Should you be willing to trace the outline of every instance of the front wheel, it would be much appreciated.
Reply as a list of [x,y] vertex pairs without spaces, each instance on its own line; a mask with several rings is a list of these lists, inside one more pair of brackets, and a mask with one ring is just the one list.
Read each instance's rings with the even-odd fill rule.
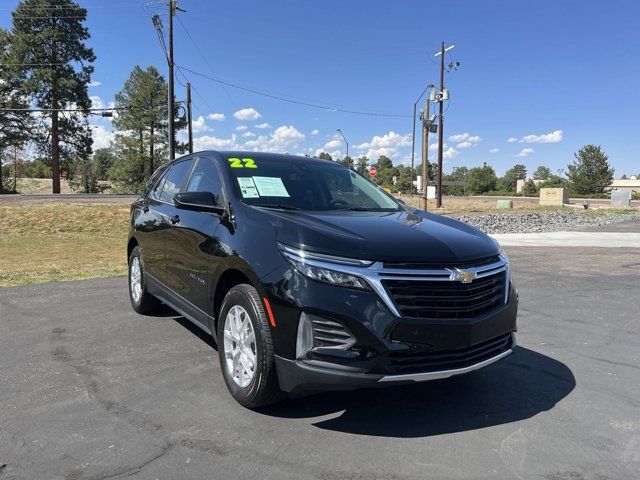
[[225,296],[220,312],[220,320],[217,333],[217,340],[220,364],[228,390],[236,401],[247,408],[258,408],[278,402],[286,396],[280,389],[276,373],[273,347],[268,320],[258,293],[251,285],[242,284],[234,287]]

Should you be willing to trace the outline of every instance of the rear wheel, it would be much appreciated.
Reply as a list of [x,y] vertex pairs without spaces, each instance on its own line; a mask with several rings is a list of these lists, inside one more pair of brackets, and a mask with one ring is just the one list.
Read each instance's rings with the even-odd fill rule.
[[157,309],[160,303],[155,297],[148,293],[146,277],[140,247],[136,246],[133,250],[129,258],[129,294],[132,307],[137,313],[144,314],[148,314]]
[[226,384],[231,394],[238,403],[249,408],[257,408],[278,402],[286,396],[280,389],[276,373],[273,348],[268,320],[258,293],[251,285],[241,284],[232,288],[224,298],[220,312],[220,320],[217,335],[217,341],[220,364]]

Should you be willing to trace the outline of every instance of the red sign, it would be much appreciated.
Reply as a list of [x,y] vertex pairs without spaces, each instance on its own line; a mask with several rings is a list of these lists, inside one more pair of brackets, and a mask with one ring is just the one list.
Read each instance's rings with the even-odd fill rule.
[[376,168],[374,167],[370,167],[369,172],[371,177],[375,176],[376,174]]

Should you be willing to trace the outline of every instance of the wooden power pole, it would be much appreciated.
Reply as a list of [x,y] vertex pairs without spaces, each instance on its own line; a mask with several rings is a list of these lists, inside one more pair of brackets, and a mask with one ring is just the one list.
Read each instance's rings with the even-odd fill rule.
[[169,70],[168,87],[168,123],[169,133],[168,137],[169,149],[169,161],[173,160],[175,157],[175,117],[174,108],[175,104],[174,85],[174,36],[173,19],[176,7],[176,0],[169,0],[169,16],[168,20],[169,24],[169,49],[168,66]]
[[421,190],[422,188],[421,206],[422,210],[427,210],[427,197],[428,175],[428,132],[429,134],[428,122],[430,114],[430,103],[429,98],[427,98],[422,117],[422,181]]
[[192,118],[192,114],[191,91],[191,86],[190,82],[186,83],[187,107],[188,131],[189,153],[192,154],[193,152],[193,139]]

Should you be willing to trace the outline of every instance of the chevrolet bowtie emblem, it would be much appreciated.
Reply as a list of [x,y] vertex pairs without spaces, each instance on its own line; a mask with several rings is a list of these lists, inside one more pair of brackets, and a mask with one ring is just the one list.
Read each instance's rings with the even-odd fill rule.
[[451,274],[450,279],[453,281],[459,281],[462,283],[470,283],[477,278],[477,272],[473,271],[457,269],[454,270],[450,270]]

